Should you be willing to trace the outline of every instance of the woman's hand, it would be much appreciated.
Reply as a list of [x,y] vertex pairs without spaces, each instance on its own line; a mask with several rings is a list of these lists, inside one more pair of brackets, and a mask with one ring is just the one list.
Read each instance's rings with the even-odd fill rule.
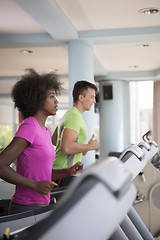
[[81,162],[77,162],[76,164],[69,168],[69,175],[73,175],[77,173],[78,171],[83,169],[83,164]]
[[83,169],[83,164],[81,162],[77,162],[76,164],[69,168],[59,169],[52,169],[52,179],[55,180],[61,178],[63,178],[69,176],[75,175],[78,171]]
[[88,153],[86,152],[88,151],[82,153],[83,156],[84,154],[84,156]]
[[54,186],[58,186],[57,185],[54,181],[39,181],[41,182],[36,182],[36,187],[35,191],[36,191],[41,194],[48,195],[54,187]]

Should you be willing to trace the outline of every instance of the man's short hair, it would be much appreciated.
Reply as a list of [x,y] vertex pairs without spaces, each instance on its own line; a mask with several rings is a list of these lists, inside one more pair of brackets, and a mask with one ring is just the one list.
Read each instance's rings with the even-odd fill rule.
[[95,90],[96,93],[97,91],[97,87],[93,84],[90,82],[83,80],[81,81],[77,81],[74,86],[72,94],[73,98],[73,102],[77,103],[75,102],[77,102],[79,98],[79,94],[80,96],[81,94],[85,96],[85,94],[89,87],[90,88],[91,88]]

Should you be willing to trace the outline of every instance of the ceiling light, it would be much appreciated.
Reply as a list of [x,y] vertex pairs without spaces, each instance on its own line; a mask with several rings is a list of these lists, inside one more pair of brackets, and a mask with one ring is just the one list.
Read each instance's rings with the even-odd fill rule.
[[34,52],[30,50],[29,50],[20,50],[21,53],[26,54],[30,54]]
[[147,43],[143,43],[145,44],[139,44],[136,46],[140,47],[144,47],[142,48],[148,47],[151,45]]
[[129,68],[133,69],[138,68],[140,67],[137,65],[130,65]]
[[55,68],[53,68],[49,69],[50,74],[51,73],[56,72],[59,70]]
[[147,14],[151,15],[149,14],[155,14],[159,12],[159,9],[153,8],[145,8],[138,11],[141,13]]
[[149,47],[151,45],[149,44],[141,44],[142,47]]

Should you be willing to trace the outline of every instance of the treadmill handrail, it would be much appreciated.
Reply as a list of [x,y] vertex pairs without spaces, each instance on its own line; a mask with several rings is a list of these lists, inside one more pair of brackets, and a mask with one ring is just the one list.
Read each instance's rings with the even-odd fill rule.
[[123,151],[119,158],[120,159],[122,159],[128,152],[132,152],[140,161],[143,157],[144,155],[144,153],[140,147],[134,144],[130,146]]
[[151,147],[149,144],[150,143],[144,142],[140,142],[138,145],[140,148],[141,146],[145,148],[149,151]]
[[[76,180],[72,186],[72,192],[73,192],[77,189],[81,182],[85,180],[85,178],[87,178],[93,176],[95,177],[110,189],[112,193],[117,195],[117,197],[119,192],[119,195],[121,191],[123,192],[126,187],[131,180],[132,179],[132,175],[130,171],[126,170],[126,169],[120,159],[116,157],[106,157],[108,158],[99,161],[94,164],[88,168],[83,170],[80,176],[81,177]],[[71,194],[71,189],[68,190],[66,194]],[[107,175],[106,172],[106,168],[107,170]]]

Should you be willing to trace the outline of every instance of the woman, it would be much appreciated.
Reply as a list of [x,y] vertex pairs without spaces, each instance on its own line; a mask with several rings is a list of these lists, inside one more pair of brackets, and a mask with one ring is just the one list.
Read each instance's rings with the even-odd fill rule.
[[[21,113],[24,120],[23,121],[10,144],[4,149],[0,155],[0,178],[1,178],[8,182],[16,185],[16,189],[11,201],[9,214],[34,209],[38,207],[48,205],[50,201],[50,191],[57,184],[53,180],[75,174],[83,165],[79,162],[70,168],[53,170],[52,167],[55,156],[55,151],[51,139],[51,132],[45,125],[45,121],[49,115],[55,115],[57,110],[58,104],[56,97],[57,94],[61,93],[62,89],[61,83],[58,81],[57,76],[53,73],[41,74],[41,75],[32,69],[28,69],[26,74],[14,85],[11,95],[15,105]],[[16,164],[17,170],[15,171],[9,165],[16,160]]]

